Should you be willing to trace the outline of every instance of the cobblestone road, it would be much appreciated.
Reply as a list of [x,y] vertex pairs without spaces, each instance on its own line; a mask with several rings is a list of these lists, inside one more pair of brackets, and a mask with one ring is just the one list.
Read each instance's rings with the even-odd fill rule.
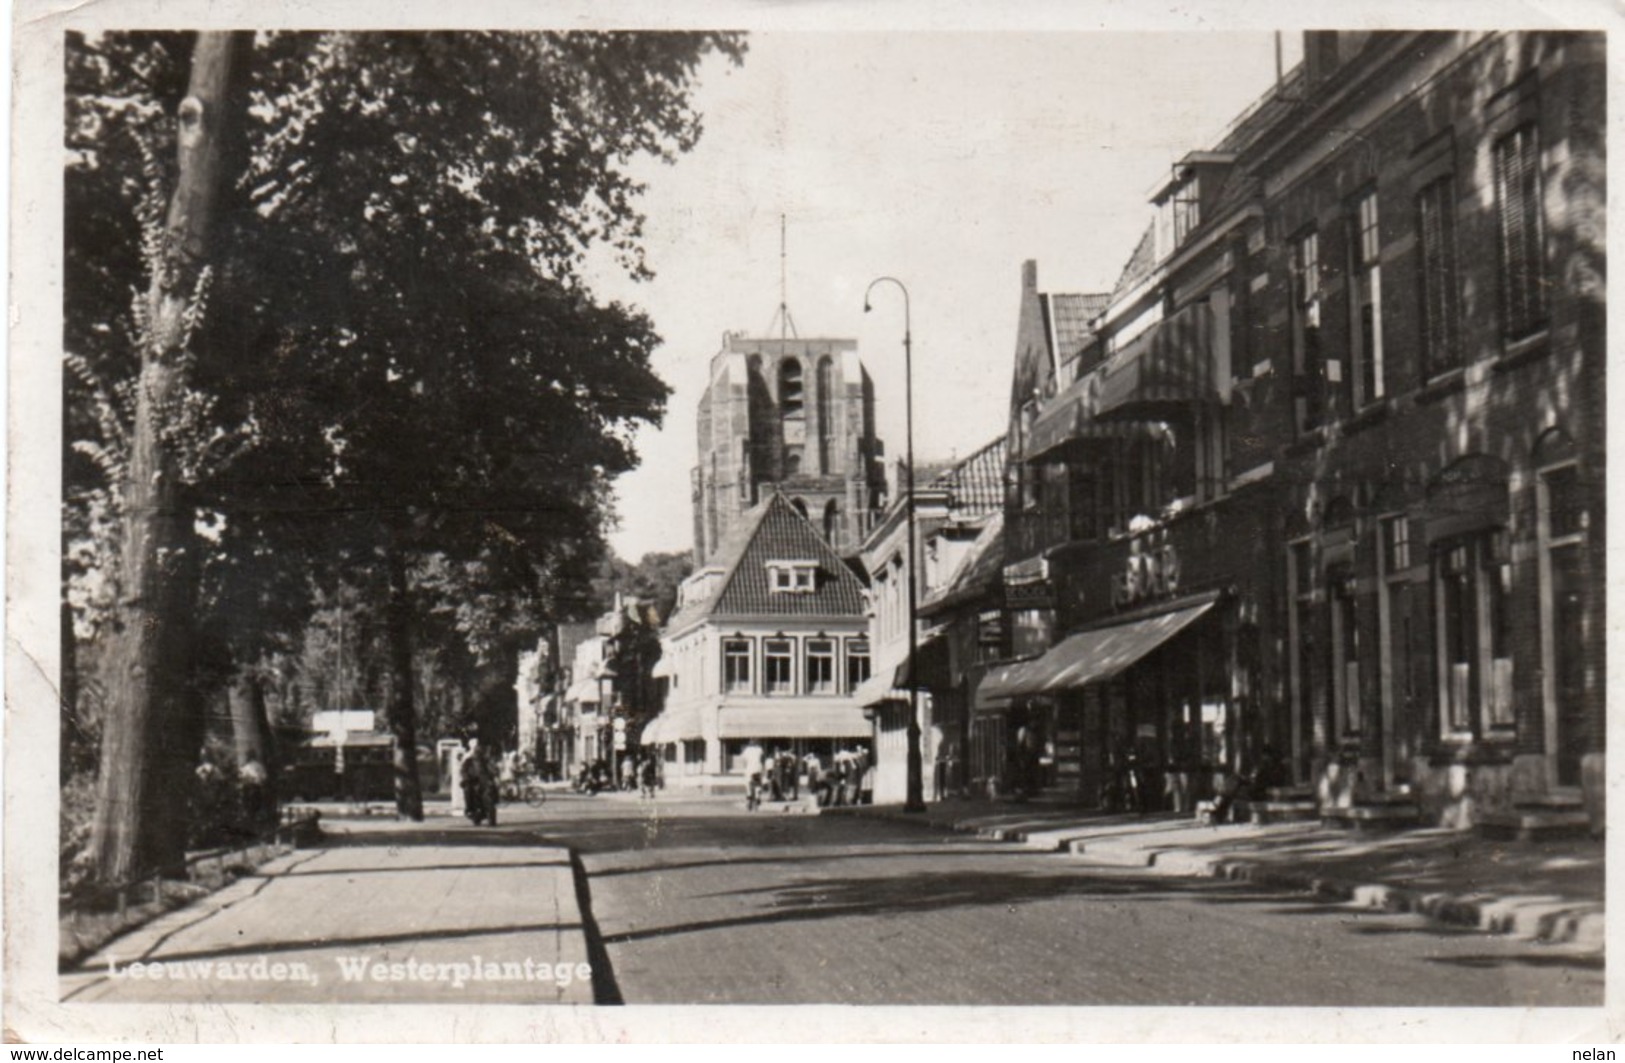
[[540,813],[522,809],[508,821],[580,851],[589,876],[593,912],[626,1003],[1173,1004],[1390,1006],[1429,1005],[1597,1005],[1603,997],[1601,960],[1566,949],[1433,926],[1415,917],[1349,909],[1227,882],[1159,878],[894,823],[856,819],[745,812],[722,801],[662,799],[652,805],[604,797],[554,799]]

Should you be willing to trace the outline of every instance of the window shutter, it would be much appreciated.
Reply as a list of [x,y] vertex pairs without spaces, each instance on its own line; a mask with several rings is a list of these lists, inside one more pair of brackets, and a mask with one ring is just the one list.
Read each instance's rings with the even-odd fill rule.
[[1545,317],[1545,298],[1542,239],[1541,203],[1536,130],[1529,126],[1520,136],[1521,166],[1520,177],[1523,184],[1521,202],[1524,212],[1522,229],[1525,243],[1523,257],[1528,315],[1524,326],[1532,326]]
[[1500,211],[1503,301],[1506,333],[1514,336],[1528,331],[1541,316],[1543,297],[1538,281],[1540,254],[1538,182],[1533,130],[1526,127],[1513,133],[1497,144],[1497,183]]

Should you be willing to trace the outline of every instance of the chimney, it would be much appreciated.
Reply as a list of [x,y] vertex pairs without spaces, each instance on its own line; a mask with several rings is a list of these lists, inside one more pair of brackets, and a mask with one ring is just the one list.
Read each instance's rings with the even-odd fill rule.
[[1025,260],[1022,266],[1022,285],[1024,291],[1037,291],[1037,269],[1036,260]]

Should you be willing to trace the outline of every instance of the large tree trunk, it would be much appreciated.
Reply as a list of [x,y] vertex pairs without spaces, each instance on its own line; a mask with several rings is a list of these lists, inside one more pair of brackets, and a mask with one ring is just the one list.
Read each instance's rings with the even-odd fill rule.
[[240,671],[228,694],[231,714],[235,754],[247,804],[257,826],[272,826],[276,820],[276,782],[277,774],[271,730],[266,712],[263,677],[253,667]]
[[398,814],[418,822],[424,819],[416,756],[417,742],[414,697],[414,676],[412,664],[411,623],[412,617],[406,556],[398,546],[392,543],[388,555],[388,599],[386,609],[390,670],[388,717],[395,740],[394,761],[394,787]]
[[202,33],[195,47],[188,93],[179,110],[177,185],[169,206],[162,262],[154,263],[147,299],[148,343],[143,347],[127,471],[122,488],[119,631],[109,657],[107,713],[103,727],[99,800],[92,844],[100,879],[114,883],[168,863],[185,844],[185,824],[169,819],[188,780],[178,774],[196,759],[197,749],[175,748],[195,730],[187,725],[186,625],[194,592],[196,540],[185,508],[175,444],[165,438],[163,420],[184,390],[186,369],[181,347],[223,180],[228,134],[242,119],[229,104],[253,35]]

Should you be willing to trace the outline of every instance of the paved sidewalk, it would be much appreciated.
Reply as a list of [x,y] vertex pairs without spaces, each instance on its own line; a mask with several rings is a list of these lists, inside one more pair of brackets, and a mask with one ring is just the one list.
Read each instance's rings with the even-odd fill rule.
[[1497,842],[1455,830],[1421,829],[1389,833],[1353,832],[1312,823],[1203,825],[1186,815],[1121,816],[1091,813],[1055,804],[954,800],[931,804],[925,813],[904,813],[899,806],[824,810],[834,814],[874,815],[1011,842],[1088,864],[1143,868],[1161,874],[1239,879],[1274,888],[1305,892],[1363,907],[1415,912],[1445,922],[1542,941],[1571,943],[1580,948],[1603,949],[1605,844],[1587,839],[1546,842]]
[[263,865],[256,874],[116,939],[59,982],[64,998],[77,1002],[150,1003],[593,1003],[587,940],[568,851],[556,846],[487,843],[472,832],[447,836],[447,844],[360,845],[298,851]]

